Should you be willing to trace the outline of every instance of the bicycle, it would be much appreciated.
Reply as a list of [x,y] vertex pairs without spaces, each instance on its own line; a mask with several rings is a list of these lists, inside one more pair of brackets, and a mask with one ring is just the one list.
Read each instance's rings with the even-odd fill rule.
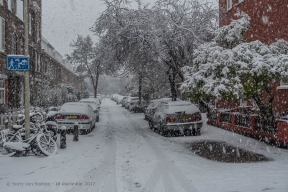
[[22,155],[25,156],[29,153],[27,152],[32,152],[37,155],[43,154],[47,156],[54,154],[56,154],[57,150],[57,145],[51,135],[52,135],[50,131],[47,131],[45,125],[43,128],[43,125],[37,124],[35,128],[31,130],[31,134],[29,138],[25,140],[25,139],[22,138],[25,136],[25,132],[24,128],[20,125],[14,125],[13,128],[14,131],[10,132],[8,130],[2,131],[1,132],[0,144],[2,145],[3,149],[5,149],[8,154],[3,153],[8,156],[18,156]]

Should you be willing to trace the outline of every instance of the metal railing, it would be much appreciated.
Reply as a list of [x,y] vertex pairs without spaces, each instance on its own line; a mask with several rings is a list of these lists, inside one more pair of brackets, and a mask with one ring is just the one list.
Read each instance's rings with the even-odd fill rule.
[[221,112],[220,115],[220,122],[230,123],[231,125],[232,121],[232,114],[228,112]]
[[12,112],[14,113],[10,113],[0,114],[0,130],[6,129],[12,126],[13,125],[17,124],[17,120],[19,120],[20,119],[19,114],[18,112]]
[[[272,119],[266,119],[260,116],[255,116],[254,119],[254,128],[257,130],[264,132],[271,133],[275,133],[277,132],[277,128],[276,126],[276,130],[274,127],[273,129],[272,123],[273,125]],[[277,126],[277,123],[276,125]]]
[[235,125],[238,126],[250,128],[250,115],[240,114],[235,114]]

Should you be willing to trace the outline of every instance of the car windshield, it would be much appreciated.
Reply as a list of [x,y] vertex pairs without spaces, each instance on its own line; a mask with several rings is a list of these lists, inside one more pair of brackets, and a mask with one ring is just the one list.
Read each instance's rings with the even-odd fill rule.
[[[247,192],[288,192],[288,0],[0,0],[0,192],[29,192],[33,191],[58,192]],[[51,128],[46,121],[55,121],[56,125]]]

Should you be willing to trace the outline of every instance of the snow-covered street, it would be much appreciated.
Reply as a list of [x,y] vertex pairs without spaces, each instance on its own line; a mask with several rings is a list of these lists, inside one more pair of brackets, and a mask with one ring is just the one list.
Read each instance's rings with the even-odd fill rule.
[[[25,191],[30,192],[49,191],[68,191],[77,192],[82,191],[125,192],[129,191],[180,192],[255,192],[259,191],[288,192],[288,150],[274,147],[228,131],[204,124],[201,136],[181,137],[163,137],[148,128],[148,122],[144,120],[143,113],[131,113],[107,98],[103,100],[100,112],[100,122],[96,124],[96,128],[89,135],[79,135],[79,142],[73,142],[73,135],[67,135],[67,149],[59,149],[56,155],[47,157],[43,156],[11,157],[0,157],[0,191]],[[274,160],[268,162],[250,163],[223,163],[205,159],[195,154],[187,148],[185,144],[200,140],[225,141],[235,146],[261,154]],[[59,137],[57,143],[59,144]]]

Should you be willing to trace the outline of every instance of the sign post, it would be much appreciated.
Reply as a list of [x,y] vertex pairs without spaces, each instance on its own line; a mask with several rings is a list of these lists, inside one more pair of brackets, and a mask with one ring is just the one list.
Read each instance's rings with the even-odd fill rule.
[[29,56],[19,55],[8,55],[7,58],[7,70],[14,71],[24,71],[24,76],[25,94],[25,139],[28,139],[30,135],[30,114],[29,110],[30,104],[29,106],[30,101],[29,78],[29,71],[30,67],[29,60]]
[[[28,139],[30,135],[30,97],[29,78],[29,70],[28,70],[24,72],[24,78],[25,78],[24,82],[25,98],[24,97],[25,103],[25,139]],[[27,56],[29,55],[29,51],[28,38],[29,38],[28,33],[28,2],[27,0],[23,0],[24,6],[23,4],[24,12],[23,10],[24,16],[24,38],[25,36],[24,45],[24,52],[25,56]]]
[[8,55],[7,58],[7,68],[8,70],[17,71],[25,71],[29,70],[30,67],[29,62],[29,58],[28,56],[20,55]]

